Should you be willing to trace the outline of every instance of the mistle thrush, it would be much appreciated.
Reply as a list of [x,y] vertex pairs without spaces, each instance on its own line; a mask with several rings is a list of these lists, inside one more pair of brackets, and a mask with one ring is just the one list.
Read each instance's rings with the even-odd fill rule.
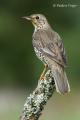
[[31,21],[35,28],[33,35],[33,39],[32,41],[34,49],[35,52],[38,58],[44,63],[45,67],[45,68],[42,75],[41,76],[41,80],[44,76],[44,75],[46,68],[52,69],[51,70],[52,74],[54,78],[56,88],[57,92],[62,93],[62,94],[66,93],[70,91],[70,87],[68,81],[65,71],[66,70],[64,70],[67,63],[65,51],[62,40],[61,39],[58,33],[53,30],[52,29],[47,20],[45,16],[41,14],[34,14],[27,17],[23,17],[26,19]]

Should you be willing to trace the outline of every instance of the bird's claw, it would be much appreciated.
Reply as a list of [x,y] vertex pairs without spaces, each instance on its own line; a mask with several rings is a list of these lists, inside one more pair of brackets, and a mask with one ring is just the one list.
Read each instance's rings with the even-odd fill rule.
[[40,79],[40,80],[44,80],[45,78],[45,76],[41,76]]

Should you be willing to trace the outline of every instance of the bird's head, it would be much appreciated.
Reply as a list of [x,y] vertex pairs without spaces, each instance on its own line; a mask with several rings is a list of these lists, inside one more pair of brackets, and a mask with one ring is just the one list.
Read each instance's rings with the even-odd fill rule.
[[22,17],[24,18],[32,22],[32,23],[36,29],[47,29],[49,26],[48,22],[45,16],[41,14],[31,14],[33,15]]

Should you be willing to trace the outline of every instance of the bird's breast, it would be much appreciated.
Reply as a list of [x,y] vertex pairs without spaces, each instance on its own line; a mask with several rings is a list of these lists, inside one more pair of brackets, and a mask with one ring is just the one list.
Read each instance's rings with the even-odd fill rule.
[[44,63],[42,64],[47,64],[47,61],[44,55],[35,47],[34,46],[34,50],[36,54],[36,55],[38,58],[39,59]]

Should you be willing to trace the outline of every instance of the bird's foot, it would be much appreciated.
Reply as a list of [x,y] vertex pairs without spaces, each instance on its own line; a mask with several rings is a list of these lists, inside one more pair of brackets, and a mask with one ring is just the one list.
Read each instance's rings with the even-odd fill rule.
[[40,78],[40,80],[44,80],[45,78],[45,76],[41,75]]
[[48,67],[48,65],[46,64],[44,69],[40,77],[40,80],[44,80],[45,78],[45,74]]

